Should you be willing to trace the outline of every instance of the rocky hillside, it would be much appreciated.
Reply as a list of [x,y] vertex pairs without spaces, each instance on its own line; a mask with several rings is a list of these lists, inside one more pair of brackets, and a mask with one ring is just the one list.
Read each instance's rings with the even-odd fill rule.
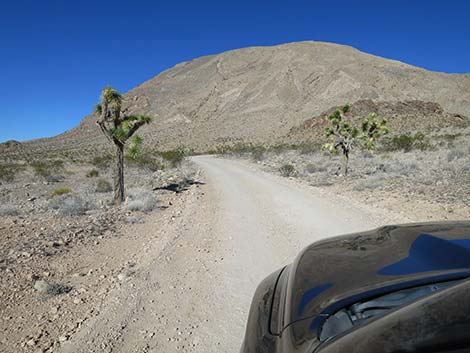
[[[461,114],[455,113],[447,113],[438,103],[418,101],[419,100],[394,102],[386,101],[359,100],[350,105],[350,109],[345,116],[349,119],[354,121],[366,116],[371,113],[375,113],[383,117],[387,117],[388,125],[394,133],[401,134],[416,131],[428,132],[435,131],[448,127],[468,127],[470,124],[470,118]],[[325,128],[328,124],[327,116],[340,107],[338,106],[329,109],[321,114],[306,120],[298,126],[293,127],[286,136],[289,141],[308,141],[322,137]]]
[[[203,57],[179,64],[136,87],[126,94],[127,103],[137,112],[144,112],[155,116],[154,122],[141,131],[147,142],[167,149],[183,145],[201,150],[231,141],[272,142],[289,133],[291,129],[335,106],[358,101],[384,101],[389,103],[414,100],[438,103],[447,113],[470,115],[470,75],[437,73],[361,52],[349,46],[318,42],[300,42],[268,47],[252,47],[225,52],[217,55]],[[77,127],[56,137],[25,143],[37,149],[54,149],[74,146],[81,149],[96,149],[96,145],[106,142],[94,124],[95,118],[90,114]]]

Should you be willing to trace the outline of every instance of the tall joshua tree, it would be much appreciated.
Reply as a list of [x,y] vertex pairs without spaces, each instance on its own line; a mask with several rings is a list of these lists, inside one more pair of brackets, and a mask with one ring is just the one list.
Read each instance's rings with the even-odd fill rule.
[[102,91],[100,103],[96,105],[95,110],[99,117],[97,123],[108,140],[114,144],[116,148],[116,155],[114,183],[114,198],[115,204],[119,205],[123,202],[125,197],[124,186],[124,148],[128,139],[131,138],[140,127],[151,122],[151,117],[144,115],[126,115],[126,110],[122,110],[122,95],[111,87],[107,86]]

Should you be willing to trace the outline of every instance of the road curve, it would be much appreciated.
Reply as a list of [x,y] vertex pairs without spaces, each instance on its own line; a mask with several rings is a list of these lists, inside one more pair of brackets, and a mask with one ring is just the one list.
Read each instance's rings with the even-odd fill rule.
[[258,283],[271,272],[292,261],[301,249],[311,243],[330,236],[376,227],[385,221],[381,214],[350,203],[341,198],[281,177],[261,172],[243,162],[207,156],[199,156],[191,158],[202,170],[206,182],[193,197],[197,199],[187,203],[172,221],[156,231],[155,242],[144,245],[133,279],[111,294],[100,310],[100,314],[90,321],[68,342],[64,343],[62,352],[171,352],[234,353],[239,352],[252,295]]

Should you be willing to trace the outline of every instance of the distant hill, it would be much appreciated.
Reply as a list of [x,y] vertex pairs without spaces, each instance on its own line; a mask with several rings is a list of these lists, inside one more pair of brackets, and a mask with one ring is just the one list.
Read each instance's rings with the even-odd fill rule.
[[[470,74],[449,74],[433,72],[395,61],[367,54],[348,46],[319,42],[300,42],[268,47],[252,47],[234,50],[181,63],[134,88],[125,95],[126,101],[133,111],[151,114],[157,118],[141,132],[147,142],[165,149],[184,146],[202,150],[232,141],[263,142],[270,143],[287,136],[305,138],[298,128],[312,123],[311,118],[316,117],[332,108],[346,103],[365,102],[374,108],[374,102],[385,102],[382,108],[399,109],[402,105],[394,103],[415,101],[436,103],[444,114],[470,116]],[[21,145],[50,150],[68,148],[93,149],[106,142],[95,124],[96,117],[89,115],[75,128],[56,137],[26,142]],[[425,123],[425,114],[407,115],[411,125],[418,126]],[[418,112],[423,107],[418,105]]]
[[[439,130],[446,127],[465,127],[470,126],[470,118],[461,114],[455,113],[447,113],[438,103],[418,101],[419,100],[391,102],[383,101],[360,100],[350,105],[350,109],[345,116],[351,120],[357,120],[371,113],[375,113],[387,119],[388,125],[393,133],[402,134],[418,131],[427,132]],[[306,120],[299,125],[292,128],[287,135],[287,140],[292,141],[309,141],[322,137],[324,132],[325,127],[329,124],[326,117],[337,109],[342,108],[340,106],[333,107],[319,115]]]

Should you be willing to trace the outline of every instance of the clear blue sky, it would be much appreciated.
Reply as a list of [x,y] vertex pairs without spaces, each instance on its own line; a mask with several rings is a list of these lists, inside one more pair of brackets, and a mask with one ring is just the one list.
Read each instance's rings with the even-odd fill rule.
[[103,86],[109,84],[124,92],[164,70],[182,61],[235,48],[257,45],[269,45],[302,40],[319,40],[351,45],[363,51],[433,70],[456,73],[470,73],[470,0],[367,0],[333,1],[313,0],[297,1],[255,0],[219,1],[189,0],[152,1],[62,0],[4,0],[0,5],[0,141],[11,139],[23,140],[54,135],[73,127],[90,112]]

